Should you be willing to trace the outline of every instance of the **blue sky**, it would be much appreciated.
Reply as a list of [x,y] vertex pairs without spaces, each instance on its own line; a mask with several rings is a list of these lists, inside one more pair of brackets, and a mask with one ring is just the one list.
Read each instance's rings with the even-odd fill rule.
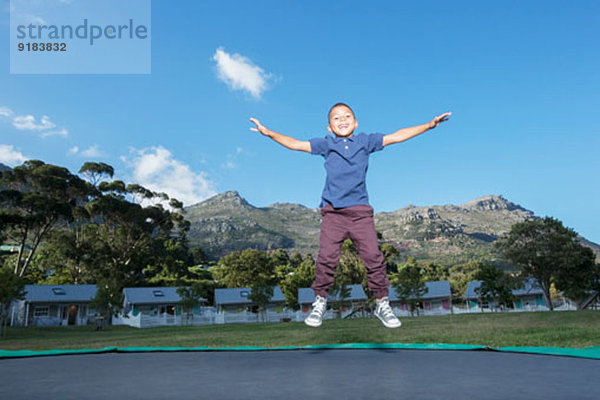
[[[120,179],[139,182],[154,190],[164,190],[190,204],[226,190],[236,190],[251,203],[261,207],[277,202],[299,203],[317,208],[325,177],[322,157],[291,151],[250,130],[249,117],[254,116],[271,129],[301,139],[326,136],[326,110],[337,101],[347,102],[355,109],[360,131],[390,133],[401,128],[421,124],[444,112],[452,111],[451,120],[410,141],[390,146],[371,156],[367,184],[374,211],[391,211],[410,205],[461,204],[488,194],[502,195],[541,216],[551,215],[592,241],[600,242],[599,132],[600,54],[599,48],[600,4],[596,1],[511,1],[497,2],[463,1],[300,2],[244,1],[152,1],[151,50],[151,73],[138,75],[82,74],[46,75],[9,74],[9,40],[0,40],[0,162],[18,166],[25,158],[36,158],[77,171],[84,161],[102,161],[114,166]],[[0,33],[7,39],[10,33],[9,0],[0,0]],[[47,0],[66,10],[84,0]]]

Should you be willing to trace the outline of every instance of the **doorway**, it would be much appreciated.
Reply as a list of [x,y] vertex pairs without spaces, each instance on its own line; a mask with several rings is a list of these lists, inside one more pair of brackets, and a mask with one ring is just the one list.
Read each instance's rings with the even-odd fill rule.
[[75,325],[76,323],[77,316],[77,312],[78,308],[77,305],[71,304],[68,309],[68,325]]

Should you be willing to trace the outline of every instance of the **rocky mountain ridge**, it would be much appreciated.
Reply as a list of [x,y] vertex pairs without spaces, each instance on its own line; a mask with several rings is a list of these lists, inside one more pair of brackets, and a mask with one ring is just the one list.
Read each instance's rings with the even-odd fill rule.
[[[382,234],[384,241],[393,245],[399,250],[402,258],[412,256],[449,265],[476,259],[494,260],[498,258],[492,243],[508,232],[513,224],[536,217],[534,213],[498,195],[487,195],[460,205],[424,206],[411,205],[392,212],[375,213],[375,229]],[[238,192],[228,191],[186,208],[186,218],[192,223],[188,237],[191,245],[201,247],[211,259],[216,259],[232,251],[253,248],[264,250],[282,248],[290,252],[296,251],[317,255],[321,215],[318,209],[311,209],[299,204],[277,203],[264,207],[256,207],[246,201]],[[581,238],[582,242],[600,254],[600,246]]]

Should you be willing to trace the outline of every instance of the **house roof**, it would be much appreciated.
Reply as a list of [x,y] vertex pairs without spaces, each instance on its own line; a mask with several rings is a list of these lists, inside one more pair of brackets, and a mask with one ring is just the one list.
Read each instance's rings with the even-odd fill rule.
[[[315,302],[315,296],[314,292],[312,288],[299,288],[298,291],[298,304],[307,304]],[[350,295],[345,300],[366,300],[367,297],[363,288],[361,284],[356,284],[352,285],[347,285],[350,290]],[[339,300],[339,293],[334,296],[327,294],[327,301],[332,301]]]
[[[434,281],[424,282],[427,289],[427,292],[422,295],[420,299],[446,298],[451,297],[451,291],[450,284],[448,280],[444,280],[440,281]],[[399,299],[395,289],[390,285],[389,292],[389,301],[398,301]]]
[[[124,300],[125,303],[134,304],[153,304],[176,303],[180,303],[181,298],[177,292],[178,287],[130,287],[123,289],[125,299]],[[200,302],[207,300],[201,297]]]
[[[215,305],[234,304],[250,304],[252,303],[248,296],[252,293],[252,288],[227,288],[223,289],[215,289]],[[279,286],[275,286],[273,292],[270,302],[283,302],[286,300]]]
[[25,285],[24,289],[26,292],[25,301],[30,302],[52,302],[56,303],[81,301],[85,302],[90,301],[96,296],[97,286],[93,284],[85,284],[83,285]]
[[482,281],[480,280],[472,280],[467,283],[467,286],[464,297],[467,299],[475,298],[479,298],[479,294],[477,293],[476,293],[475,289],[478,289],[481,285]]
[[517,296],[526,295],[539,294],[543,294],[543,291],[537,280],[533,278],[529,278],[524,282],[523,287],[512,290],[513,295]]
[[[532,295],[543,294],[543,292],[535,278],[529,278],[524,281],[522,288],[512,289],[512,294],[516,296]],[[474,280],[468,282],[467,287],[465,294],[465,299],[475,299],[479,298],[479,294],[475,290],[481,287],[482,280]]]

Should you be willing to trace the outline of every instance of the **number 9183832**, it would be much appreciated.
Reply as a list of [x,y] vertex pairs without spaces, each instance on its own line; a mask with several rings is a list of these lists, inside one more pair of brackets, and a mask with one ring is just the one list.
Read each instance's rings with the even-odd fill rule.
[[31,51],[35,52],[54,51],[66,51],[66,43],[53,43],[49,42],[47,43],[18,43],[18,51]]

